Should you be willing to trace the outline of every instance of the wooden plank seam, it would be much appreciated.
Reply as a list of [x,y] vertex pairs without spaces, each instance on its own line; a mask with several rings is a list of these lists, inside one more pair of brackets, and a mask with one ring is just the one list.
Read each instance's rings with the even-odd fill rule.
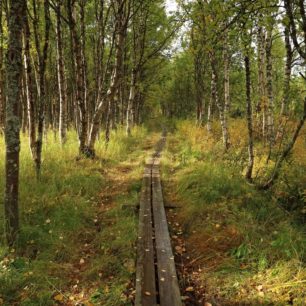
[[140,200],[138,239],[137,246],[136,287],[136,291],[135,306],[181,306],[182,304],[175,264],[168,227],[164,205],[159,167],[160,159],[160,153],[165,142],[164,136],[157,145],[157,150],[153,157],[147,164],[144,172],[142,188]]

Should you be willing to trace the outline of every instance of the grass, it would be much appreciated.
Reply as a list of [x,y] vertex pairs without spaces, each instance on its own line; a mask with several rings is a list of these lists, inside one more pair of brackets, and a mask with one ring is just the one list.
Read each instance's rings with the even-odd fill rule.
[[[164,155],[163,162],[164,183],[168,202],[179,204],[182,208],[178,210],[176,220],[181,225],[190,259],[187,264],[192,263],[192,271],[197,271],[194,281],[197,285],[199,291],[203,291],[204,300],[223,305],[286,305],[290,303],[297,305],[305,305],[306,297],[304,289],[306,284],[305,252],[306,248],[305,223],[304,189],[306,162],[301,153],[306,148],[302,136],[298,142],[289,165],[284,166],[281,178],[274,188],[268,192],[259,192],[254,186],[247,184],[242,174],[245,166],[246,140],[242,121],[231,124],[232,147],[228,153],[223,153],[221,141],[215,142],[212,138],[218,138],[219,132],[217,128],[214,137],[207,134],[205,129],[197,127],[191,122],[185,121],[177,124],[176,132],[168,137],[167,149]],[[259,164],[257,159],[257,168],[263,173],[272,165]],[[257,152],[261,151],[260,143],[256,143]]]
[[[142,128],[134,128],[132,137],[126,137],[122,129],[113,132],[107,151],[103,141],[97,142],[97,155],[102,158],[94,160],[76,159],[78,148],[75,133],[70,131],[67,144],[62,148],[51,132],[45,140],[41,181],[36,180],[27,142],[27,137],[22,136],[20,175],[20,211],[21,227],[18,243],[15,249],[7,249],[4,242],[4,233],[0,230],[0,305],[52,305],[56,303],[68,305],[79,302],[85,305],[129,305],[131,281],[134,271],[135,252],[134,245],[137,227],[137,217],[132,210],[122,208],[123,204],[136,204],[142,176],[142,166],[145,154],[144,147],[148,144],[146,130]],[[4,141],[0,138],[0,171],[4,173]],[[4,174],[0,178],[0,191],[3,196],[4,180]],[[0,227],[3,228],[3,212],[0,211]],[[3,206],[3,197],[1,195],[0,206]]]
[[[76,159],[78,148],[75,132],[70,132],[67,144],[62,148],[51,133],[45,138],[43,168],[41,182],[36,180],[26,137],[22,136],[20,197],[20,207],[21,229],[16,249],[6,249],[3,235],[0,231],[0,305],[73,305],[77,304],[114,306],[118,305],[132,305],[135,270],[135,244],[138,219],[134,210],[129,208],[138,202],[144,159],[159,136],[141,127],[133,130],[132,137],[126,137],[124,131],[119,129],[113,133],[107,150],[104,141],[98,141],[96,150],[99,160]],[[187,264],[191,265],[190,275],[194,280],[196,291],[203,295],[205,301],[227,305],[306,305],[304,289],[306,280],[305,257],[305,170],[306,169],[304,131],[298,141],[292,157],[284,167],[279,181],[270,192],[260,192],[246,182],[242,175],[247,161],[246,144],[246,130],[243,121],[236,120],[231,126],[232,146],[228,153],[223,153],[220,130],[215,122],[213,127],[214,135],[208,135],[204,129],[196,126],[192,121],[171,122],[162,163],[165,189],[166,201],[182,205],[174,217],[183,233],[188,253]],[[273,163],[265,164],[266,152],[260,143],[256,142],[256,173],[259,180],[273,167]],[[0,137],[0,170],[4,172],[4,142]],[[154,131],[166,122],[162,121],[156,124],[152,121],[147,127]],[[4,176],[0,176],[0,191],[3,195]],[[3,215],[0,211],[0,225],[3,229]]]

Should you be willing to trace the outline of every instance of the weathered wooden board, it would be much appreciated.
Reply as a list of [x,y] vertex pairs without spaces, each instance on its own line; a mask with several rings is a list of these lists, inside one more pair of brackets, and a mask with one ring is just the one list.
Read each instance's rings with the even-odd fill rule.
[[160,177],[155,170],[152,176],[153,213],[155,232],[155,242],[157,262],[157,269],[160,304],[162,306],[182,306],[178,280],[176,272],[175,263],[171,245],[170,238],[164,206]]
[[139,219],[139,234],[137,246],[136,288],[135,306],[180,306],[182,305],[178,281],[168,228],[164,204],[159,170],[160,158],[160,153],[165,143],[165,136],[158,143],[156,147],[156,152],[153,157],[147,160],[143,179],[143,183],[140,202]]
[[156,297],[156,283],[154,259],[153,237],[151,202],[151,169],[147,167],[143,179],[142,191],[140,200],[139,221],[138,239],[137,248],[137,256],[136,279],[136,292],[135,305],[138,306],[157,306]]

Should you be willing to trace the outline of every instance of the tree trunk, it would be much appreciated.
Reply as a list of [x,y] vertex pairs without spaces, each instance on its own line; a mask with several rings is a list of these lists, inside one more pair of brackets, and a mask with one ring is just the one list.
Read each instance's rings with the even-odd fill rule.
[[126,133],[129,137],[131,134],[131,126],[132,122],[131,118],[132,114],[132,109],[135,97],[136,87],[136,75],[137,73],[134,68],[132,71],[131,80],[130,90],[127,108],[126,117]]
[[3,133],[4,129],[5,121],[5,99],[6,101],[4,94],[4,65],[3,56],[4,52],[3,47],[3,16],[2,18],[3,12],[3,0],[0,0],[0,134]]
[[[39,59],[39,84],[38,107],[38,125],[37,130],[36,153],[36,158],[35,162],[37,175],[38,178],[40,176],[42,157],[42,150],[44,130],[45,120],[46,93],[45,78],[46,69],[48,53],[49,45],[49,38],[51,22],[50,17],[49,4],[48,0],[44,0],[44,15],[45,19],[44,38],[44,43],[42,55],[39,48],[37,48],[37,51]],[[36,19],[36,15],[34,18]]]
[[267,110],[267,136],[269,144],[269,153],[268,160],[269,160],[271,153],[272,148],[274,141],[274,124],[273,111],[274,107],[273,94],[272,68],[272,53],[271,55],[272,47],[272,31],[270,28],[267,33],[266,52],[266,61],[267,59],[266,68],[267,90],[268,101]]
[[108,100],[107,110],[106,117],[105,134],[105,142],[107,146],[110,140],[110,136],[111,122],[112,118],[110,117],[112,116],[111,112],[112,104],[111,106],[111,102],[112,101]]
[[85,48],[86,50],[86,38],[85,17],[85,10],[86,0],[81,0],[80,3],[80,14],[81,34],[81,50],[82,74],[82,79],[84,91],[83,94],[83,100],[85,105],[88,123],[87,125],[89,125],[90,119],[90,114],[88,110],[89,109],[88,102],[88,96],[87,89],[88,85],[87,74],[87,68],[86,53]]
[[279,157],[276,163],[272,174],[271,177],[264,185],[260,186],[260,188],[265,190],[270,188],[275,182],[279,176],[280,171],[283,163],[284,161],[290,153],[293,148],[295,143],[304,124],[306,119],[306,97],[304,100],[304,109],[303,116],[298,124],[291,140],[284,149],[280,156]]
[[197,112],[196,116],[197,120],[197,122],[200,126],[202,124],[203,114],[203,101],[204,97],[203,92],[203,85],[202,66],[201,54],[196,54],[195,57],[194,64],[194,68],[195,88],[196,94]]
[[21,99],[22,103],[21,120],[21,130],[24,135],[26,134],[28,122],[27,113],[27,101],[26,96],[25,79],[24,74],[22,74],[21,87]]
[[251,87],[250,68],[250,64],[249,55],[245,56],[245,62],[246,84],[246,105],[247,115],[248,137],[248,150],[249,158],[248,165],[245,177],[248,181],[252,181],[252,175],[254,163],[253,133],[252,111],[251,94]]
[[79,151],[80,155],[87,155],[88,151],[86,145],[86,141],[88,129],[88,121],[85,100],[84,101],[85,93],[83,74],[83,69],[81,49],[81,43],[79,37],[77,33],[77,29],[75,13],[74,1],[68,0],[68,6],[69,24],[72,38],[72,42],[74,54],[74,60],[76,79],[76,96],[77,104],[79,112],[79,128],[78,126],[79,134]]
[[288,113],[288,109],[289,95],[290,90],[291,70],[293,57],[293,53],[290,41],[290,32],[288,27],[286,26],[284,31],[285,35],[286,58],[285,75],[284,81],[283,96],[281,107],[281,111],[280,115],[285,117]]
[[20,141],[20,127],[19,110],[21,103],[20,98],[22,67],[22,37],[23,19],[25,12],[25,0],[9,0],[10,8],[8,24],[8,29],[9,33],[8,38],[7,63],[6,69],[7,73],[7,94],[6,117],[5,131],[6,151],[5,174],[6,181],[4,202],[5,214],[5,224],[7,243],[11,246],[15,243],[19,229],[19,216],[18,207],[19,185],[19,163]]
[[[227,37],[225,38],[223,54],[224,68],[224,117],[226,125],[227,126],[228,117],[230,108],[230,78],[229,74],[230,64],[230,58],[228,50],[228,46]],[[228,135],[225,141],[225,147],[226,149],[230,146],[228,137],[229,139]],[[226,128],[227,133],[228,133],[228,129]]]
[[[290,28],[290,32],[293,43],[300,56],[305,60],[306,59],[306,55],[305,46],[303,49],[303,44],[300,43],[298,38],[297,29],[297,24],[295,23],[298,23],[297,18],[295,18],[293,11],[293,5],[294,1],[292,0],[284,0],[284,4],[289,23]],[[301,27],[303,31],[304,47],[306,43],[306,18],[305,13],[304,0],[299,0],[299,2],[300,14],[302,18]]]
[[27,103],[28,120],[29,138],[29,142],[31,154],[34,161],[37,159],[36,154],[36,115],[35,106],[34,91],[34,87],[32,75],[32,66],[30,54],[30,31],[27,14],[24,17],[24,60],[25,82],[25,87]]
[[225,150],[227,150],[228,149],[230,145],[229,140],[229,136],[227,122],[227,118],[224,111],[225,109],[224,104],[223,106],[218,96],[217,86],[218,80],[217,70],[216,63],[215,54],[210,53],[210,55],[212,74],[212,96],[216,105],[217,105],[219,112],[219,116],[221,125],[222,133],[222,137]]
[[291,77],[293,56],[293,52],[290,40],[290,31],[288,26],[285,26],[284,34],[285,34],[286,59],[285,71],[283,89],[283,94],[281,104],[280,116],[279,120],[279,124],[276,135],[275,139],[277,140],[283,138],[286,122],[288,118],[289,104],[290,85]]
[[104,104],[106,102],[109,110],[113,102],[120,79],[120,71],[122,63],[123,57],[124,45],[125,37],[127,22],[128,17],[125,14],[125,1],[120,1],[116,20],[116,25],[115,30],[117,34],[116,44],[115,65],[112,73],[111,82],[108,90],[104,99],[101,100],[95,111],[92,121],[89,134],[88,141],[88,151],[91,156],[95,155],[94,147],[98,132]]
[[210,98],[207,111],[207,129],[208,133],[211,133],[212,131],[212,113],[214,98],[214,90],[213,75],[211,78],[211,89]]
[[[261,113],[266,107],[266,92],[265,65],[265,33],[262,27],[259,27],[257,36],[258,62],[258,92],[259,96],[257,105],[256,106],[256,110],[257,120],[259,121]],[[264,112],[262,121],[263,123],[263,134],[265,134],[265,114]]]
[[58,81],[59,101],[59,133],[61,144],[63,144],[66,142],[67,132],[67,98],[66,83],[65,70],[63,52],[62,30],[61,19],[61,3],[59,2],[57,6],[56,19],[56,32],[57,54],[57,77]]

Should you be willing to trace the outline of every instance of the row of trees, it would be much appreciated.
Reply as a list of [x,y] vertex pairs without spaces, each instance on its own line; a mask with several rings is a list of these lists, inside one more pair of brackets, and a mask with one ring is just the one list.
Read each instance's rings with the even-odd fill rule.
[[[0,5],[0,127],[5,131],[7,151],[6,160],[6,187],[5,202],[7,239],[10,245],[15,241],[18,228],[19,130],[29,134],[30,149],[38,177],[41,171],[43,142],[46,131],[51,128],[58,133],[60,142],[65,145],[68,128],[76,128],[78,137],[80,155],[87,157],[95,157],[95,143],[102,130],[107,144],[110,139],[110,131],[119,124],[126,127],[127,135],[131,134],[131,127],[141,121],[144,113],[145,98],[160,64],[167,59],[167,49],[179,24],[173,17],[166,16],[164,1],[134,0],[13,0],[9,1],[1,0]],[[5,62],[3,54],[8,54]]]
[[[190,26],[184,42],[185,48],[171,64],[173,72],[164,86],[168,94],[162,101],[163,112],[169,116],[178,116],[187,115],[195,111],[197,122],[202,125],[205,121],[208,132],[212,132],[212,121],[213,117],[219,120],[222,133],[222,140],[225,152],[230,148],[231,140],[228,126],[230,117],[245,116],[247,122],[249,145],[248,143],[249,159],[245,177],[251,182],[253,178],[254,156],[254,140],[262,141],[268,149],[268,161],[276,144],[288,137],[282,152],[276,159],[276,165],[270,179],[260,187],[267,188],[271,186],[277,177],[282,163],[290,152],[306,119],[305,99],[305,77],[306,26],[305,4],[303,0],[272,0],[234,1],[200,0],[198,1],[181,1],[181,8],[188,19]],[[290,119],[296,120],[302,117],[291,136],[285,135],[285,127]],[[183,73],[189,70],[190,74]]]
[[[68,128],[76,128],[78,137],[80,156],[95,157],[95,143],[102,130],[107,144],[110,138],[110,131],[120,124],[126,127],[127,135],[131,134],[131,127],[144,120],[149,101],[160,91],[159,99],[164,113],[170,117],[187,115],[195,111],[198,124],[206,124],[208,132],[212,132],[212,121],[214,117],[220,122],[224,151],[230,149],[229,117],[245,116],[247,122],[249,154],[246,177],[251,182],[253,178],[254,156],[254,140],[261,140],[268,149],[268,161],[277,141],[289,138],[275,160],[275,166],[270,178],[261,186],[268,189],[277,177],[281,166],[293,147],[306,118],[306,109],[301,102],[305,97],[305,74],[303,70],[305,63],[306,18],[304,0],[222,0],[178,1],[182,11],[181,18],[166,16],[164,1],[136,0],[0,0],[0,126],[5,129],[6,143],[6,184],[5,203],[7,236],[9,244],[14,243],[18,229],[19,129],[29,134],[30,147],[38,178],[41,171],[43,136],[47,129],[58,131],[60,142],[65,145]],[[179,55],[172,59],[168,57],[168,47],[183,22],[188,24]],[[294,123],[302,115],[290,139],[285,133],[286,123],[293,118]]]

